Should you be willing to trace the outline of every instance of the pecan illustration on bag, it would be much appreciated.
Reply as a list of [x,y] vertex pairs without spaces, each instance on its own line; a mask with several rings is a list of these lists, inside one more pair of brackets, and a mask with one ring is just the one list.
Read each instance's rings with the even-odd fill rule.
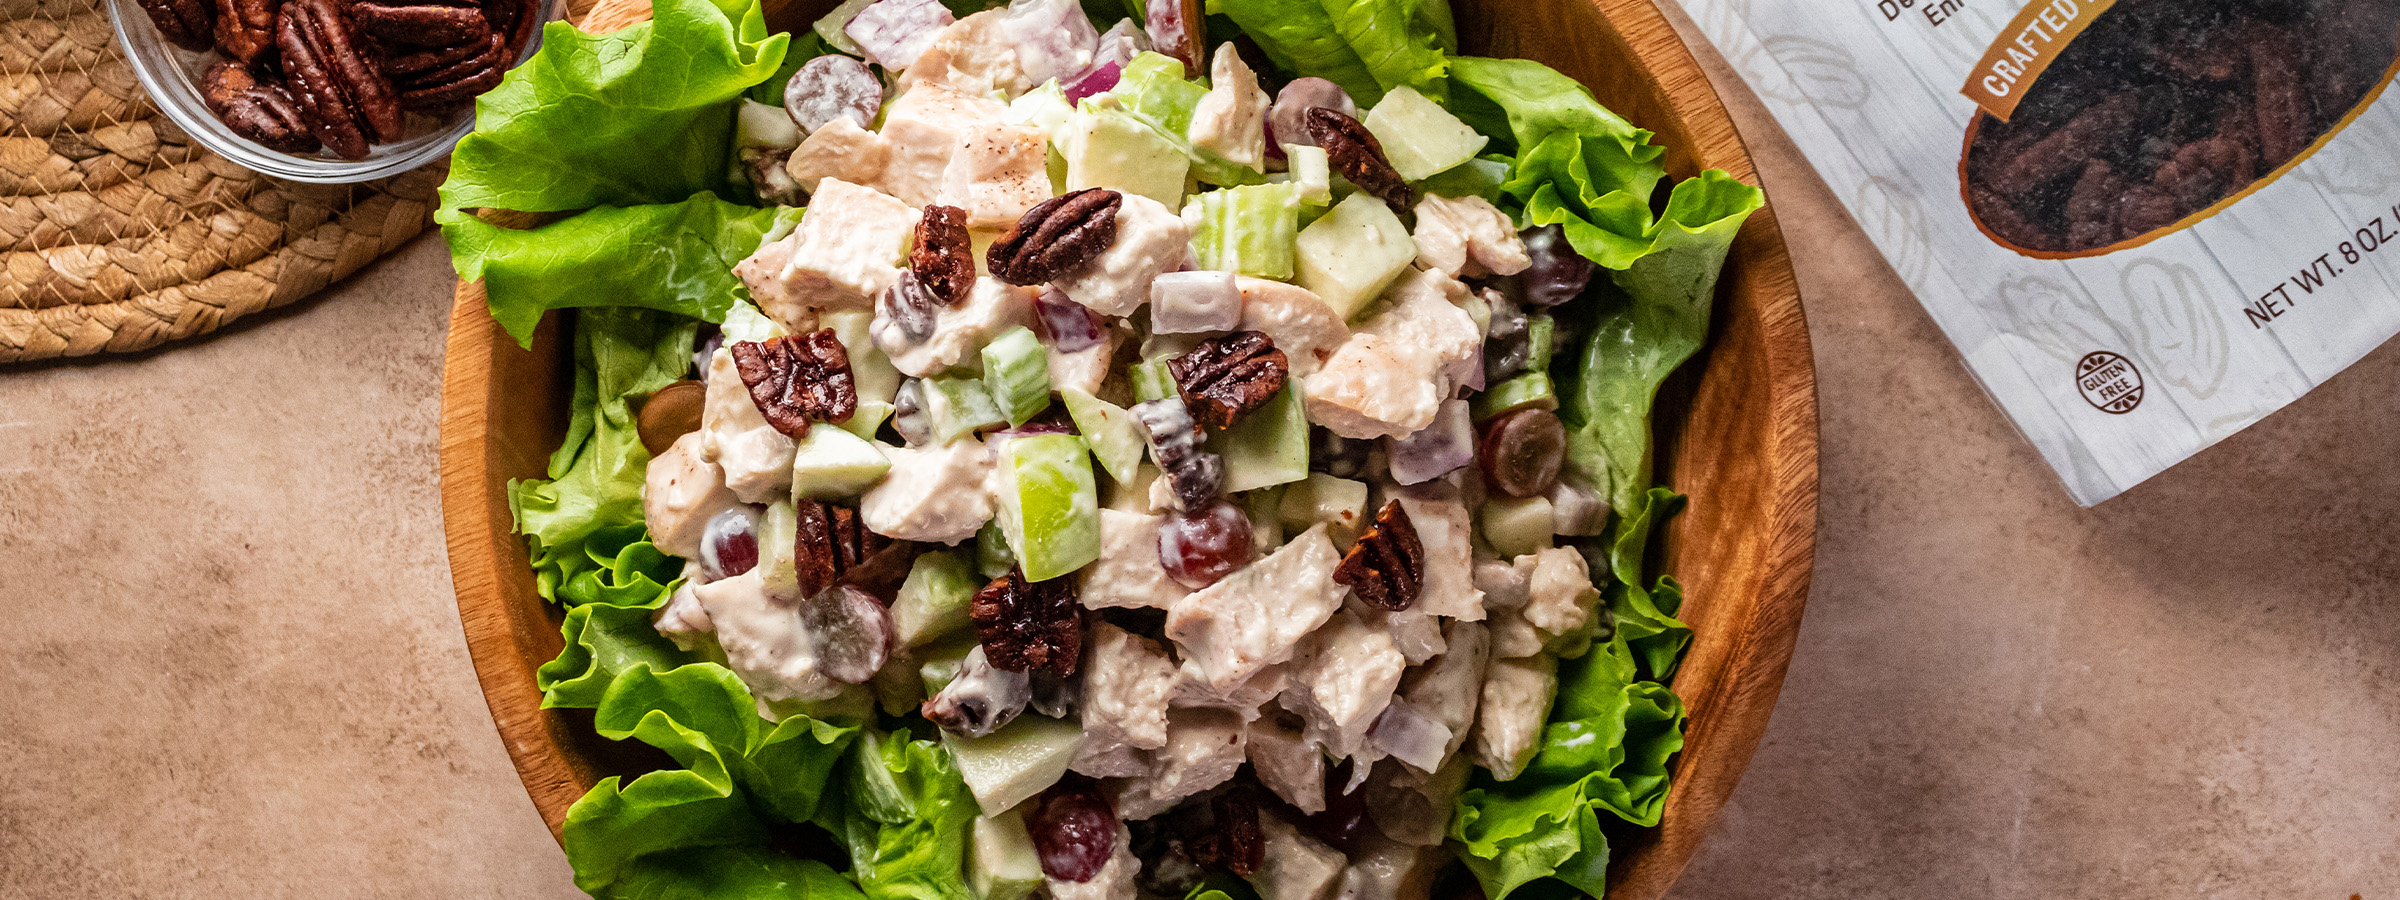
[[2344,122],[2388,75],[2400,50],[2400,5],[2383,0],[2233,2],[2229,0],[2124,0],[2101,15],[2035,80],[2007,122],[1982,114],[1971,128],[1964,170],[1967,204],[1987,232],[2016,249],[2044,255],[2072,255],[2122,248],[2239,195],[2293,161]]

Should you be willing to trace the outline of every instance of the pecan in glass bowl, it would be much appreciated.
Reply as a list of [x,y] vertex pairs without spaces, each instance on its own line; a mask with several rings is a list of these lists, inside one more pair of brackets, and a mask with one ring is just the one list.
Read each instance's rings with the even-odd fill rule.
[[[210,151],[265,175],[302,182],[350,184],[400,174],[441,158],[474,126],[473,97],[499,82],[502,72],[537,51],[540,25],[558,15],[556,0],[203,0],[187,5],[157,0],[107,0],[115,35],[143,89],[168,119]],[[283,21],[307,12],[304,49],[315,49],[318,58],[294,61],[277,43]],[[210,103],[211,69],[237,58],[250,62],[247,80],[217,75],[218,102]],[[162,34],[149,7],[166,11],[178,34]],[[316,121],[320,109],[339,112],[332,126]],[[306,125],[307,140],[290,134],[295,121]],[[229,84],[274,86],[236,92]]]

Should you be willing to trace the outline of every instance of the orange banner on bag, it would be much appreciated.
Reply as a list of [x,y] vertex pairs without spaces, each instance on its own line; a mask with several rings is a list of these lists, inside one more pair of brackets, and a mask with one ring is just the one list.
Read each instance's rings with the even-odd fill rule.
[[2084,29],[2115,4],[2115,0],[2038,0],[2021,11],[2002,32],[1972,73],[1962,93],[2003,122],[2008,120],[2035,80]]

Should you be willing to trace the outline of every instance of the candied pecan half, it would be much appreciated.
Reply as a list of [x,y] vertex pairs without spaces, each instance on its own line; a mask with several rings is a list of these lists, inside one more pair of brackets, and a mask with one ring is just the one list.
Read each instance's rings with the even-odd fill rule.
[[1361,122],[1337,109],[1318,107],[1307,112],[1306,125],[1309,136],[1325,149],[1335,171],[1372,196],[1383,200],[1397,213],[1404,213],[1413,202],[1413,193],[1402,177],[1389,162],[1378,140]]
[[216,12],[209,0],[141,0],[141,5],[152,22],[169,43],[188,51],[203,52],[211,49]]
[[482,9],[493,31],[502,38],[504,48],[511,58],[523,49],[534,30],[539,29],[538,8],[535,0],[483,0]]
[[282,5],[277,22],[277,41],[292,93],[326,147],[347,160],[365,158],[370,144],[400,140],[404,133],[400,107],[390,80],[356,32],[338,0],[290,0]]
[[845,349],[830,327],[812,333],[775,338],[762,342],[737,342],[729,348],[738,373],[763,417],[779,431],[795,439],[806,437],[812,421],[839,422],[848,420],[857,408],[857,396]]
[[215,47],[227,56],[246,64],[262,65],[271,61],[276,45],[276,25],[283,0],[215,0],[216,12],[214,31]]
[[1200,342],[1194,349],[1167,364],[1194,419],[1204,425],[1222,430],[1271,399],[1287,383],[1288,360],[1267,335],[1256,331],[1243,331]]
[[1256,788],[1246,781],[1238,781],[1211,800],[1212,827],[1210,831],[1192,839],[1192,851],[1200,864],[1222,868],[1238,876],[1247,877],[1255,873],[1264,862],[1264,844]]
[[893,541],[864,527],[855,508],[802,499],[795,502],[797,521],[794,557],[802,596],[812,596],[830,585],[876,580],[868,570],[890,568],[884,552],[895,545]]
[[916,245],[908,257],[909,269],[943,306],[953,307],[966,298],[972,287],[976,275],[965,210],[952,206],[932,205],[925,208],[915,230]]
[[241,63],[230,59],[212,65],[203,75],[201,93],[206,107],[237,135],[276,151],[296,154],[316,151],[321,145],[308,122],[280,84],[262,80]]
[[1425,555],[1413,523],[1402,505],[1396,500],[1388,502],[1378,513],[1374,525],[1361,534],[1332,575],[1334,581],[1351,587],[1363,602],[1376,608],[1395,611],[1409,608],[1418,600],[1423,580]]
[[1081,267],[1113,245],[1117,235],[1116,215],[1123,199],[1116,191],[1091,187],[1047,200],[1027,211],[1016,224],[989,248],[986,261],[992,276],[1012,285],[1028,286],[1044,283]]
[[480,40],[494,32],[481,8],[472,0],[358,0],[350,8],[359,31],[389,42],[429,47],[446,47]]
[[432,109],[468,99],[497,86],[506,72],[501,35],[488,32],[468,42],[454,46],[434,48],[390,58],[385,67],[399,92],[400,103],[405,108],[415,110]]
[[1063,677],[1075,674],[1082,650],[1082,622],[1073,579],[1064,577],[1029,584],[1019,568],[991,582],[972,597],[970,615],[989,660],[999,669],[1015,672],[1047,670]]

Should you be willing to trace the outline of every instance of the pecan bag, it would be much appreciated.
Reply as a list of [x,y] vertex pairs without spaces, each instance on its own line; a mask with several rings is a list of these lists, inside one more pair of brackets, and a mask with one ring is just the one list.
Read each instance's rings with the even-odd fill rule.
[[2393,0],[1830,0],[1679,0],[1773,112],[1965,356],[1972,371],[2085,505],[2105,500],[2283,406],[2400,331],[2400,247],[2400,162],[2400,102],[2386,95],[2400,64],[2400,3]]

